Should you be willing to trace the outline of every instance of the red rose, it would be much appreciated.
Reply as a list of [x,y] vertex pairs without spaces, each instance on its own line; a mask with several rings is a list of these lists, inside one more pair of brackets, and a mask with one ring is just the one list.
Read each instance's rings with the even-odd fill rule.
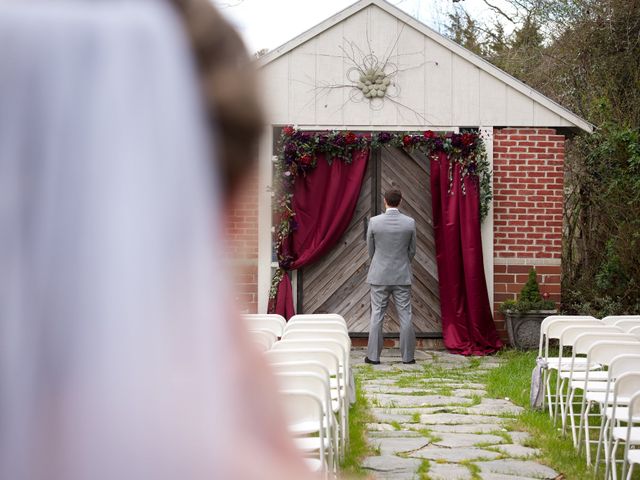
[[468,146],[470,146],[474,144],[476,136],[470,133],[464,133],[462,136],[462,141],[463,145]]
[[432,139],[437,137],[436,133],[430,130],[426,131],[425,131],[423,135],[425,139]]
[[404,146],[409,146],[411,145],[413,140],[411,135],[404,135],[402,139]]
[[313,158],[311,155],[307,154],[303,155],[299,158],[299,163],[300,163],[304,165],[311,165]]
[[291,126],[285,126],[283,129],[283,131],[284,135],[289,136],[293,135],[295,133],[295,129]]
[[347,132],[345,136],[345,143],[348,144],[353,144],[357,142],[357,135],[352,132]]

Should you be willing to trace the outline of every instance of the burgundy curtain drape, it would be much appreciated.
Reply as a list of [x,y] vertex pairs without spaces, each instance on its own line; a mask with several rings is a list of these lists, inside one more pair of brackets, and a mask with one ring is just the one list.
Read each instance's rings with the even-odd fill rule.
[[461,165],[453,160],[450,192],[450,161],[445,152],[441,152],[431,160],[431,182],[433,217],[437,259],[443,335],[445,347],[451,352],[466,355],[485,355],[497,351],[502,345],[497,333],[491,312],[484,273],[480,225],[479,192],[477,178],[467,175],[461,178],[460,171]]
[[[288,264],[279,266],[285,270],[299,269],[314,262],[331,249],[341,238],[353,217],[366,169],[369,153],[369,149],[356,151],[352,155],[352,162],[348,164],[340,159],[335,159],[329,164],[324,155],[318,155],[316,168],[305,176],[298,177],[295,182],[293,194],[292,207],[295,213],[294,220],[296,227],[286,243],[282,245],[281,257],[294,259]],[[276,299],[270,306],[270,311],[282,315],[287,319],[295,314],[291,282],[286,271],[279,284]]]

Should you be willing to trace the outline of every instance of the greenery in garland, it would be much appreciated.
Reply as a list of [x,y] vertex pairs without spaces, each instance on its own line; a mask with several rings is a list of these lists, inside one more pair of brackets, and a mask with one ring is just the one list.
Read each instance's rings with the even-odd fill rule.
[[514,311],[521,312],[543,310],[554,310],[555,306],[554,302],[544,299],[540,292],[537,280],[537,271],[532,267],[529,272],[528,280],[523,287],[519,295],[517,300],[506,300],[500,307],[501,312]]
[[[274,185],[275,196],[274,200],[275,242],[280,267],[273,278],[269,298],[275,298],[280,280],[293,262],[293,258],[284,254],[281,247],[297,226],[292,206],[293,190],[296,177],[306,175],[316,167],[319,155],[323,154],[328,163],[336,159],[350,164],[354,152],[368,148],[376,149],[386,146],[422,151],[427,158],[442,152],[446,153],[449,158],[461,166],[460,177],[471,176],[478,179],[480,191],[480,208],[481,218],[485,217],[488,212],[491,199],[491,174],[483,141],[477,132],[466,132],[457,134],[426,131],[422,134],[391,132],[377,132],[370,134],[358,134],[340,131],[313,132],[303,131],[290,126],[283,127],[279,145],[279,152],[275,166]],[[450,166],[449,177],[450,189],[453,182],[453,161]]]

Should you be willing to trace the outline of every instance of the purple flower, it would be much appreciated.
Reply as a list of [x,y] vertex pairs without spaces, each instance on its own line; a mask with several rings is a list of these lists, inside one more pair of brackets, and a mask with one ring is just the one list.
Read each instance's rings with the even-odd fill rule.
[[380,132],[378,135],[378,141],[381,143],[387,143],[391,141],[392,137],[392,135],[388,132]]

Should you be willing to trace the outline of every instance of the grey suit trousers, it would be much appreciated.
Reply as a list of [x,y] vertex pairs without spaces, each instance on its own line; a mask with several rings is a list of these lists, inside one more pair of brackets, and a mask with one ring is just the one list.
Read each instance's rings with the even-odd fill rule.
[[400,322],[400,349],[403,361],[407,362],[414,359],[416,338],[412,322],[411,299],[411,285],[370,285],[371,305],[371,318],[367,352],[367,356],[370,360],[378,361],[383,347],[383,321],[388,305],[390,296],[392,294]]

